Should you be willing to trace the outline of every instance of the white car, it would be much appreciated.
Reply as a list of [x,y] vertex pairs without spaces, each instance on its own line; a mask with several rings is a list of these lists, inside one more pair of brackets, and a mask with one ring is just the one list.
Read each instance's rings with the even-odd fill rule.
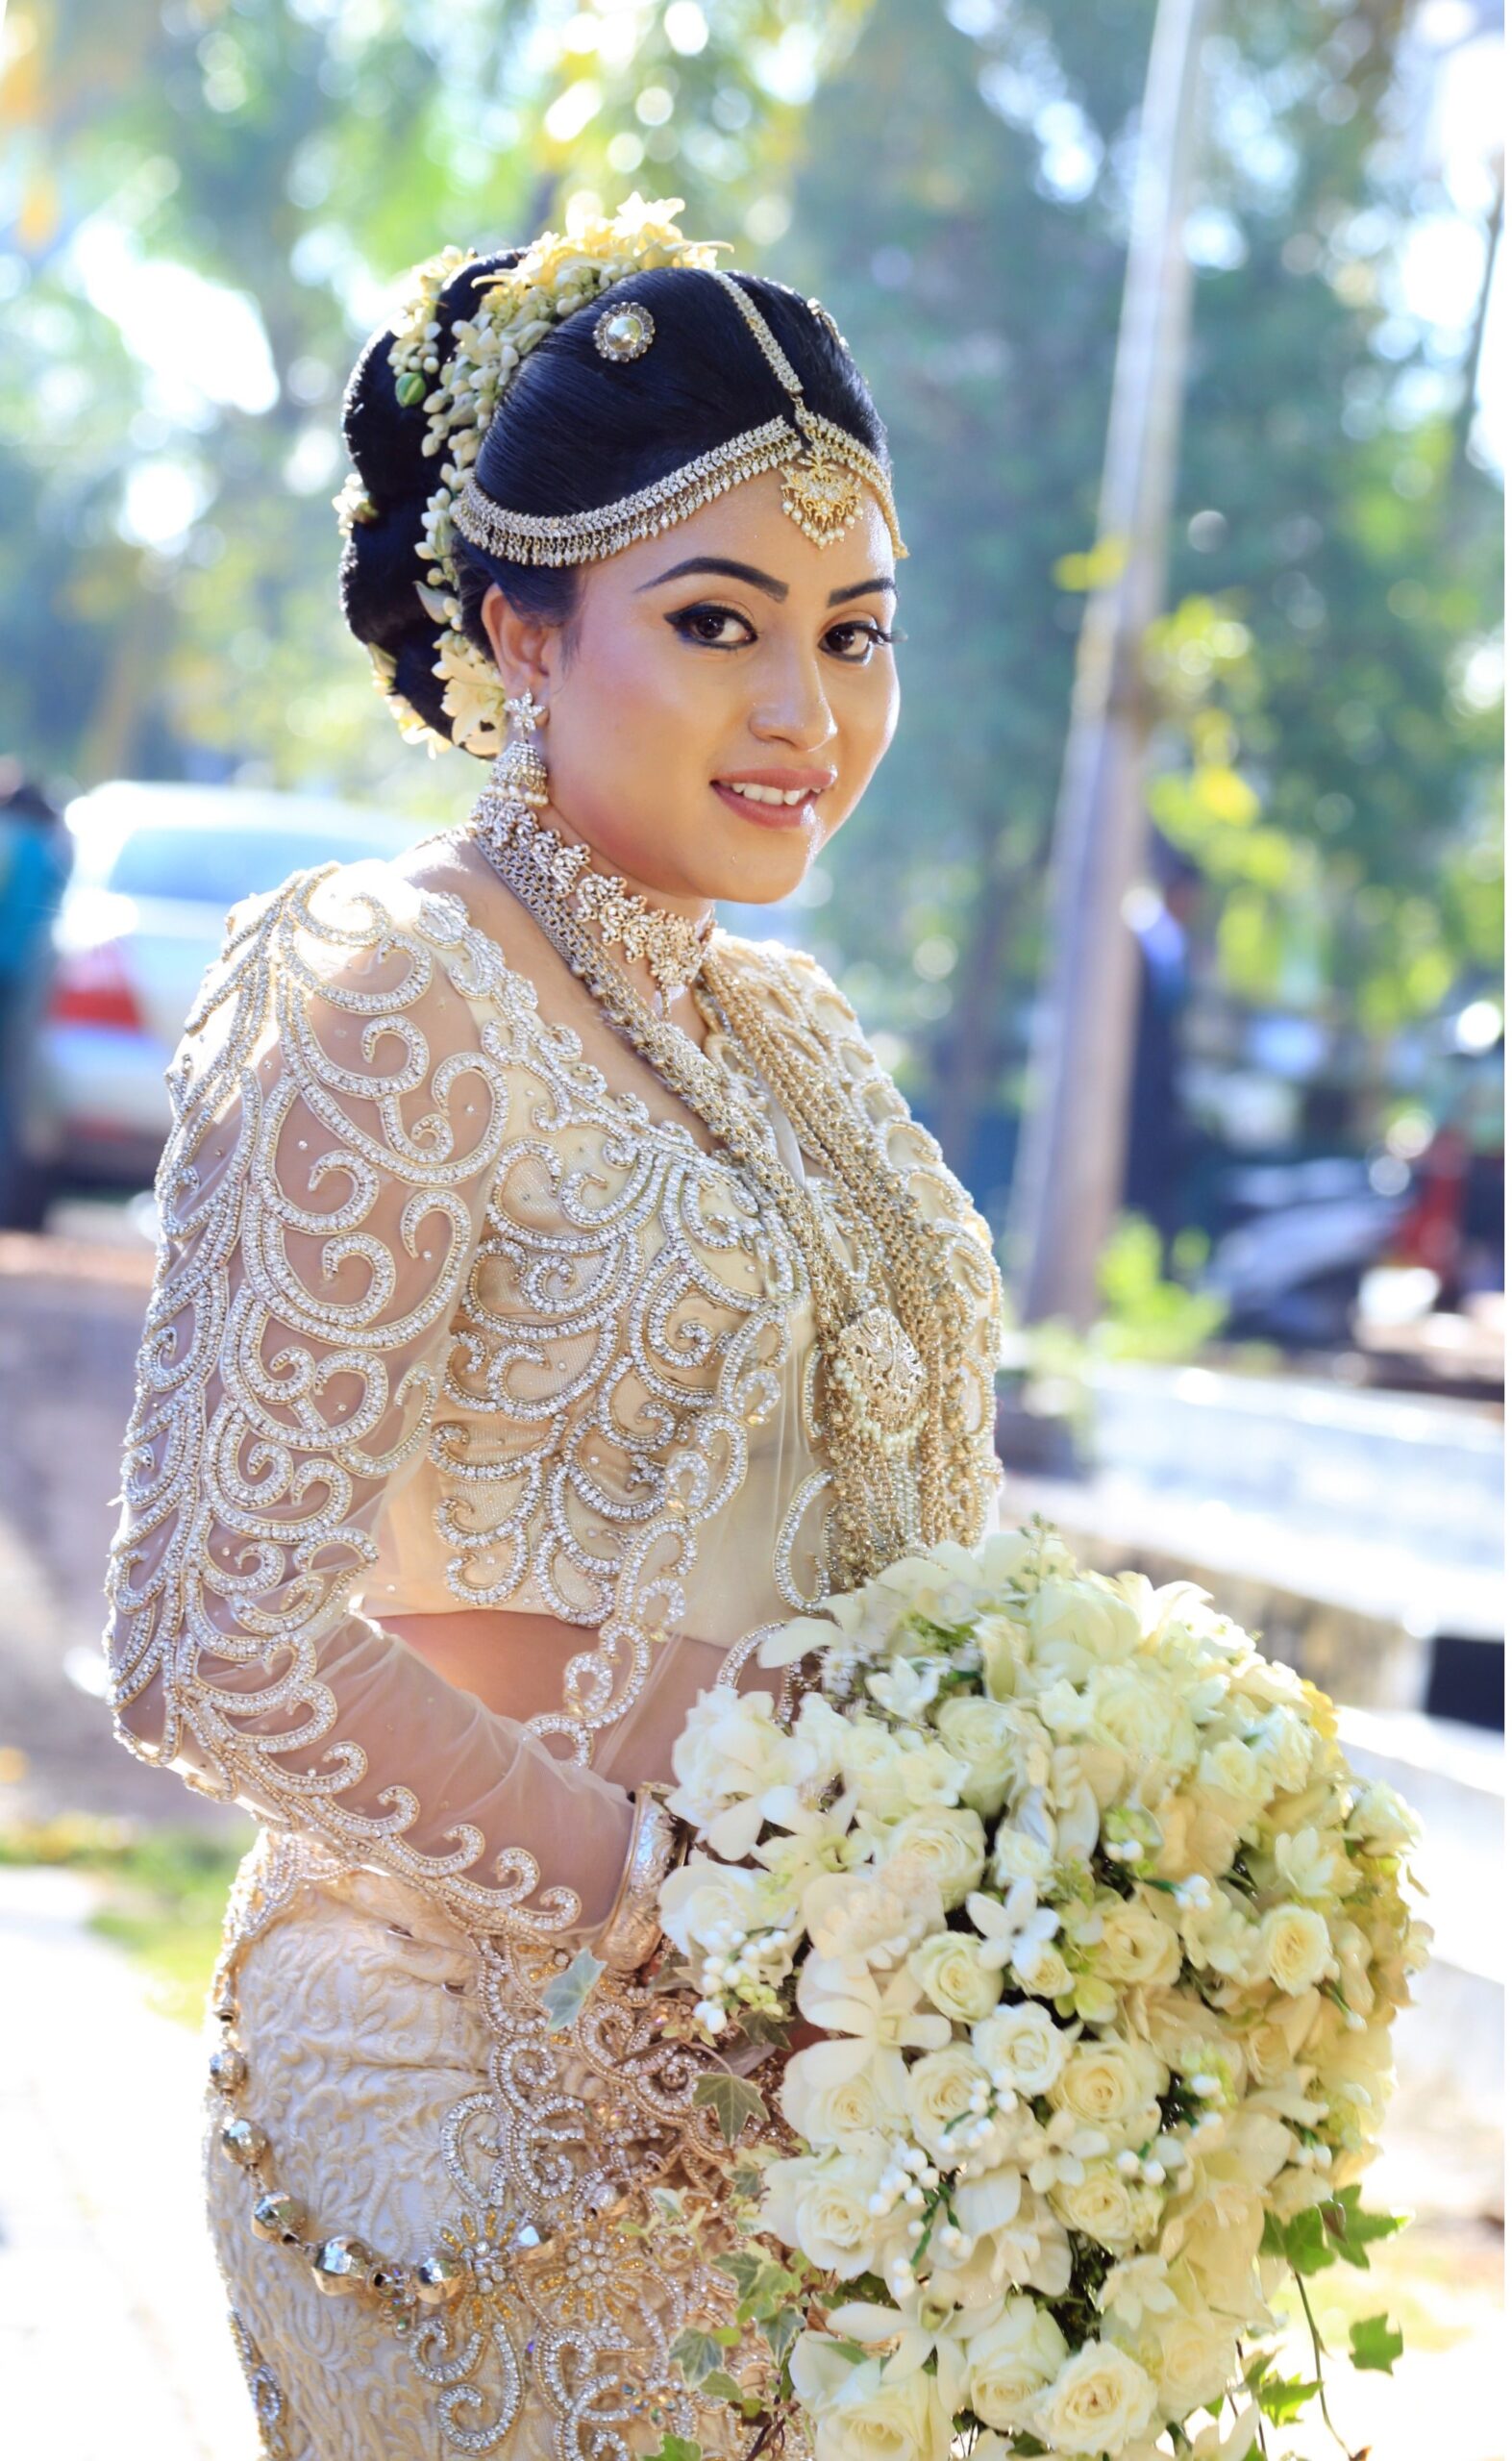
[[260,790],[170,783],[110,783],[76,800],[64,814],[74,842],[74,867],[54,925],[54,970],[34,1045],[22,1113],[29,1210],[37,1219],[56,1187],[77,1181],[141,1190],[151,1180],[171,1121],[163,1076],[204,973],[220,947],[228,910],[245,896],[277,886],[292,872],[327,861],[395,856],[415,842],[420,830],[384,814],[317,798]]

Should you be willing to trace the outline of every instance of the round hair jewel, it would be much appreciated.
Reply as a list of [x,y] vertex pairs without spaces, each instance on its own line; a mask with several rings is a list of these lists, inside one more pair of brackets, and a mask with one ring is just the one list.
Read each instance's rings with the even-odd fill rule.
[[632,300],[602,312],[594,327],[594,341],[600,355],[610,360],[624,362],[637,360],[649,349],[655,336],[655,322],[649,311],[640,302]]

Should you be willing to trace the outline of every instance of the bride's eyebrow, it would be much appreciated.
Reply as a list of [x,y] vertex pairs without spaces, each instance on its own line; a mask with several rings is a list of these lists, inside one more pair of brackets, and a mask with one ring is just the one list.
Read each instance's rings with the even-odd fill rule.
[[746,582],[780,602],[788,598],[788,584],[746,563],[725,558],[704,557],[687,559],[669,568],[638,587],[636,594],[694,573],[708,573]]
[[832,590],[829,595],[828,604],[832,607],[876,591],[888,591],[896,595],[896,584],[890,576],[876,576],[865,581]]

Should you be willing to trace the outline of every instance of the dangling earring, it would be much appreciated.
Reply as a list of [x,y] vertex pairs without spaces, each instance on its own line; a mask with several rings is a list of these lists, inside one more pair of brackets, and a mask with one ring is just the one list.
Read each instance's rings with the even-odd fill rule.
[[510,736],[491,765],[494,786],[509,803],[540,810],[549,803],[549,779],[545,759],[535,739],[536,731],[546,723],[549,711],[529,692],[506,700],[505,708],[511,727]]

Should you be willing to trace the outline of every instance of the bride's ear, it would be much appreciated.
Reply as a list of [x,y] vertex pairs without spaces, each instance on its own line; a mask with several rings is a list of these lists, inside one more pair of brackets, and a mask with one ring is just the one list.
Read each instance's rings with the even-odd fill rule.
[[549,687],[555,679],[560,628],[516,610],[496,583],[483,595],[480,612],[497,664],[509,697],[519,697],[529,691],[540,702],[549,701]]

